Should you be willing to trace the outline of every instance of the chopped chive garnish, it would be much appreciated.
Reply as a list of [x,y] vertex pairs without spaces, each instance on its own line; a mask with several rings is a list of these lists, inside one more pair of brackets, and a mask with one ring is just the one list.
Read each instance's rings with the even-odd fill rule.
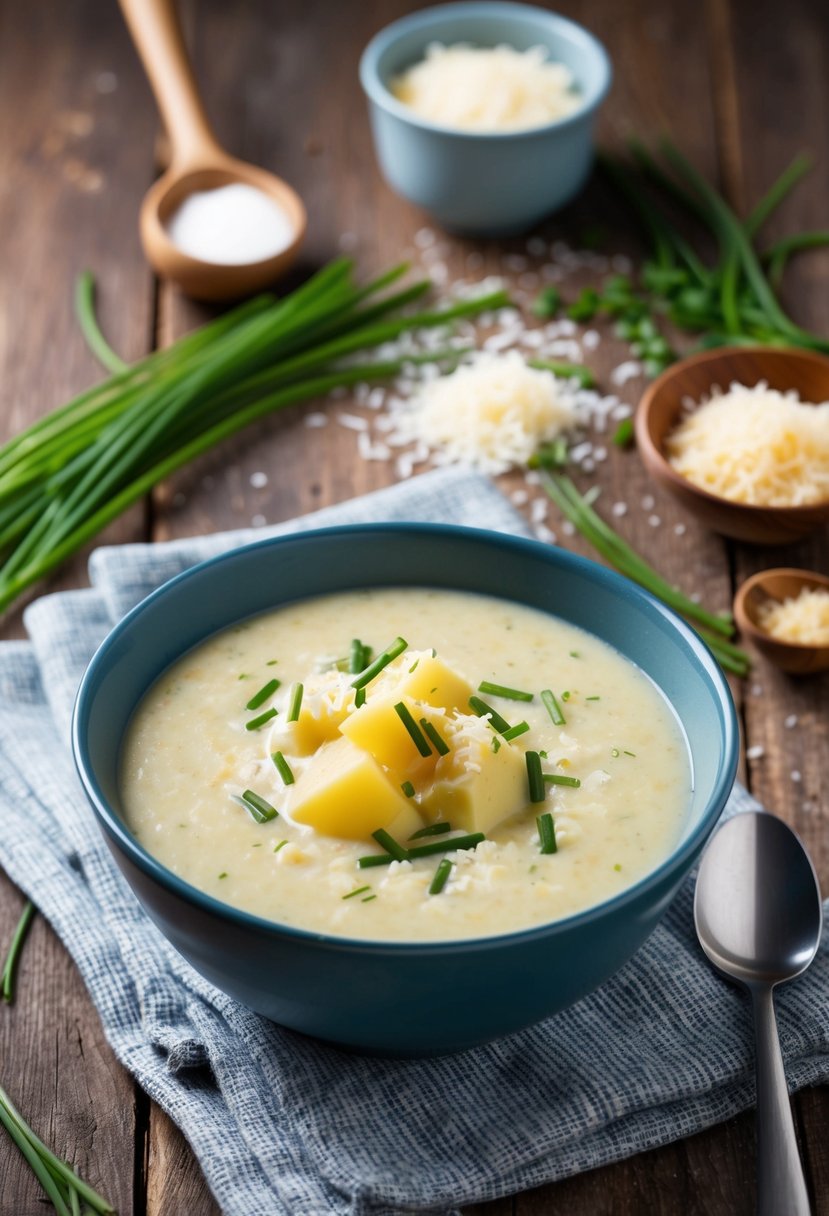
[[473,833],[428,843],[408,849],[409,860],[451,850],[468,849],[474,848],[485,839],[484,833]]
[[280,685],[280,681],[276,677],[265,684],[246,704],[246,709],[251,710],[255,710],[261,707],[267,699],[277,691]]
[[500,749],[501,745],[501,739],[496,735],[491,738],[491,749],[493,754],[497,754]]
[[276,854],[288,843],[287,839],[282,839],[278,844],[274,846],[273,853]]
[[417,669],[419,662],[419,658],[414,661],[414,662],[408,670],[410,675]]
[[252,848],[262,847],[262,842],[260,841],[261,842],[256,842],[251,845]]
[[578,659],[581,657],[580,652],[574,650],[569,652],[571,658],[572,657]]
[[523,734],[529,731],[530,727],[526,721],[522,721],[503,733],[503,737],[505,741],[509,742]]
[[550,812],[546,812],[537,817],[537,826],[541,845],[540,852],[543,854],[553,854],[557,852],[557,846],[555,832],[555,827],[553,817]]
[[487,703],[480,698],[474,695],[469,698],[469,704],[479,717],[489,716],[490,722],[494,729],[500,733],[510,729],[510,724],[495,710]]
[[409,841],[443,834],[452,831],[449,821],[439,821],[426,826],[418,830],[409,837]]
[[247,731],[251,731],[258,730],[277,715],[278,711],[272,707],[257,717],[247,722],[245,727]]
[[614,871],[618,871],[617,872],[621,871],[622,867],[620,863],[616,863],[613,867]]
[[529,800],[533,803],[539,803],[545,801],[546,793],[541,766],[541,759],[537,751],[527,751],[525,758],[527,770],[529,787]]
[[634,758],[636,758],[636,753],[631,752],[633,751],[624,750],[624,754],[630,756]]
[[365,688],[356,689],[355,698],[355,708],[360,708],[366,703],[366,693]]
[[295,682],[291,688],[287,716],[286,720],[289,722],[296,722],[299,718],[304,691],[302,682]]
[[218,879],[224,879],[229,876],[228,875],[228,874],[226,871],[222,872],[218,875]]
[[266,665],[269,666],[277,665],[278,664],[278,660],[274,659],[267,661]]
[[602,698],[601,697],[597,695],[592,695],[594,696],[589,696],[584,699],[587,701],[598,701]]
[[442,737],[435,726],[426,718],[420,719],[420,726],[437,752],[439,756],[443,756],[449,753],[450,749],[448,745]]
[[563,726],[567,723],[557,699],[551,690],[547,689],[540,693],[541,699],[554,725]]
[[377,898],[376,894],[372,894],[367,896],[360,901],[364,903],[366,902],[370,902]]
[[403,701],[394,706],[395,711],[409,734],[417,750],[421,756],[426,757],[431,755],[431,747]]
[[370,890],[370,885],[364,885],[353,890],[347,894],[341,897],[343,900],[347,900],[364,893],[365,892]]
[[358,860],[358,867],[361,869],[387,865],[394,859],[391,854],[385,853],[362,856]]
[[619,749],[614,746],[611,750],[611,756],[615,758],[619,757],[620,753]]
[[634,426],[632,418],[628,417],[620,421],[612,437],[612,441],[616,446],[624,448],[630,445],[634,439]]
[[370,660],[370,649],[366,646],[358,639],[353,639],[351,643],[349,655],[349,673],[356,675],[362,672],[366,667]]
[[352,681],[352,687],[359,689],[364,687],[379,674],[382,670],[405,650],[408,644],[403,638],[398,637],[394,642],[378,655],[376,659]]
[[582,785],[580,779],[560,774],[543,774],[543,780],[550,784],[574,788],[578,788]]
[[271,758],[285,785],[289,785],[293,784],[295,780],[294,775],[287,761],[281,751],[273,752]]
[[415,793],[415,788],[411,781],[406,781],[401,784],[401,790],[407,798],[413,797]]
[[531,702],[534,698],[534,694],[487,681],[482,681],[478,687],[478,691],[490,695],[494,695],[518,701]]
[[442,892],[450,875],[454,863],[446,857],[439,864],[428,890],[429,895],[436,895]]
[[565,702],[569,701],[571,697],[570,691],[564,691],[561,695],[561,699]]
[[384,829],[379,829],[372,833],[372,837],[387,851],[394,860],[401,861],[407,860],[407,850],[402,846]]
[[259,823],[270,821],[278,816],[278,812],[272,805],[259,795],[248,789],[243,792],[239,800],[255,821]]
[[250,678],[249,677],[248,673],[240,673],[238,677],[238,680],[244,680],[248,678]]

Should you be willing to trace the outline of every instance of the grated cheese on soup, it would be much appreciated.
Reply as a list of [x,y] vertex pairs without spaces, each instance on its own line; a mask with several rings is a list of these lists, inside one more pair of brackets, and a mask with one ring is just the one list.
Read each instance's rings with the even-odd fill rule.
[[540,444],[551,440],[578,423],[573,391],[549,372],[530,368],[517,351],[501,354],[482,354],[448,375],[427,382],[410,402],[410,409],[396,418],[399,439],[419,441],[438,453],[435,463],[465,463],[491,474],[501,473],[516,465],[525,465]]
[[805,588],[797,597],[790,597],[781,602],[769,600],[758,608],[758,622],[763,629],[779,640],[805,645],[829,645],[829,590]]
[[392,81],[391,92],[421,117],[441,125],[477,131],[512,131],[540,126],[567,116],[579,107],[581,100],[574,88],[572,75],[565,65],[547,60],[545,48],[538,46],[522,51],[504,45],[493,48],[477,48],[461,44],[446,46],[436,43],[428,46],[425,58]]
[[728,392],[714,396],[690,412],[667,438],[665,451],[672,466],[692,483],[713,494],[741,503],[768,506],[800,506],[829,500],[829,403],[816,405],[800,402],[795,394],[783,394],[762,382],[752,388],[733,383]]

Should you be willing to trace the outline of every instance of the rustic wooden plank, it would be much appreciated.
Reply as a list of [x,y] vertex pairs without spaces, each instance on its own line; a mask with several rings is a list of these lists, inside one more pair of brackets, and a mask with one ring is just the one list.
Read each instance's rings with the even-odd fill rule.
[[220,1211],[208,1188],[187,1141],[177,1127],[157,1106],[151,1117],[147,1171],[146,1216],[171,1216],[178,1213],[202,1216],[219,1216]]
[[[146,95],[115,8],[82,0],[50,11],[30,5],[4,4],[0,24],[0,226],[5,234],[0,299],[0,436],[3,440],[101,377],[101,369],[87,351],[72,312],[72,287],[78,271],[89,266],[98,277],[107,331],[116,347],[129,359],[145,352],[151,331],[152,284],[138,247],[136,221],[139,200],[150,179],[150,131],[143,103]],[[1,1081],[45,1140],[125,1212],[133,1210],[134,1086],[103,1038],[98,1017],[62,945],[42,921],[34,925],[24,956],[16,1006],[0,1010]],[[0,1158],[0,1212],[22,1216],[44,1210],[41,1192],[4,1135]],[[0,879],[0,939],[5,944],[19,913],[22,899],[3,875]],[[144,537],[144,511],[139,507],[106,533],[110,541]],[[83,555],[47,583],[50,590],[86,582]],[[22,633],[19,610],[2,622],[5,637]]]
[[[3,1087],[39,1136],[122,1212],[132,1211],[134,1114],[132,1080],[115,1060],[76,968],[48,925],[39,917],[32,926],[21,961],[14,1005],[0,1009],[0,1053]],[[43,1212],[44,1196],[39,1185],[3,1131],[0,1153],[0,1212],[5,1216],[34,1216]],[[5,877],[0,875],[0,919],[3,949],[24,902]]]
[[[731,77],[735,103],[730,109],[733,143],[751,151],[741,161],[742,188],[735,201],[744,208],[752,206],[799,150],[807,150],[817,161],[807,181],[789,197],[762,233],[768,244],[788,233],[823,227],[829,204],[829,165],[825,156],[829,132],[826,105],[814,104],[814,98],[826,96],[826,74],[829,67],[827,11],[805,0],[796,0],[787,8],[785,34],[782,39],[772,4],[764,0],[748,13],[743,5],[730,3],[725,19],[732,56]],[[829,708],[829,681],[825,675],[798,680],[779,672],[758,656],[744,709],[746,734],[757,754],[750,762],[750,787],[761,802],[796,828],[809,849],[825,891],[829,882],[829,844],[826,831],[827,807],[823,793],[829,755],[826,715]],[[783,302],[800,324],[829,335],[829,252],[822,251],[794,260],[783,285]],[[800,1094],[795,1101],[801,1147],[817,1212],[829,1210],[829,1152],[826,1135],[829,1101],[825,1089]],[[791,566],[826,571],[829,567],[829,538],[824,530],[795,545],[771,548],[737,548],[735,566],[737,584],[764,567]],[[762,78],[774,63],[775,89],[764,88]],[[774,104],[780,89],[785,91],[786,105]]]

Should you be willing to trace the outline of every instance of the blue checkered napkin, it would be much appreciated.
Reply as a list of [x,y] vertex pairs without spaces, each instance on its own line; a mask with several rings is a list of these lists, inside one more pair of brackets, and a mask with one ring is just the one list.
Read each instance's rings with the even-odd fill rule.
[[[196,561],[264,534],[259,530],[158,545],[101,549],[92,556],[92,589],[54,595],[35,602],[25,614],[30,641],[0,643],[0,863],[50,920],[76,961],[118,1057],[186,1133],[222,1209],[229,1216],[385,1216],[403,1212],[454,1213],[463,1205],[532,1187],[680,1138],[733,1115],[753,1102],[751,1034],[747,1001],[711,973],[694,940],[690,882],[636,957],[604,987],[569,1010],[509,1039],[438,1061],[384,1061],[347,1055],[271,1024],[214,990],[175,953],[147,920],[110,859],[75,777],[68,747],[68,727],[75,692],[86,662],[114,622],[150,590]],[[447,469],[274,529],[275,534],[339,523],[400,519],[455,522],[526,533],[524,523],[488,480]],[[829,1078],[829,964],[825,946],[807,976],[779,992],[777,1006],[788,1077],[794,1088]],[[726,813],[757,805],[738,788]]]

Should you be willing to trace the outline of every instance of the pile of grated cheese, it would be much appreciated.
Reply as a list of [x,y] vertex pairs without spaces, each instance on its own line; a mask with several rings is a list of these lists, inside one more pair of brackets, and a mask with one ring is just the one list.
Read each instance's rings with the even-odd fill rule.
[[524,466],[540,444],[548,442],[579,422],[574,390],[548,371],[532,369],[517,350],[501,354],[480,353],[451,373],[425,383],[395,420],[398,440],[421,442],[433,451],[434,464],[464,463],[494,476],[516,465]]
[[433,43],[427,49],[425,58],[390,83],[393,94],[422,118],[445,126],[476,131],[512,131],[536,127],[565,117],[579,107],[581,99],[573,89],[573,77],[565,65],[547,60],[545,47],[532,47],[522,52],[505,45],[492,48],[478,48],[460,44],[449,46]]
[[758,622],[761,628],[779,640],[804,645],[829,645],[829,592],[821,589],[804,588],[798,596],[788,598],[781,602],[770,599],[758,608]]
[[829,403],[814,405],[800,402],[795,393],[783,394],[762,382],[752,388],[733,383],[728,392],[716,395],[692,410],[666,439],[666,454],[675,470],[696,485],[713,494],[740,503],[768,506],[800,506],[829,500]]

